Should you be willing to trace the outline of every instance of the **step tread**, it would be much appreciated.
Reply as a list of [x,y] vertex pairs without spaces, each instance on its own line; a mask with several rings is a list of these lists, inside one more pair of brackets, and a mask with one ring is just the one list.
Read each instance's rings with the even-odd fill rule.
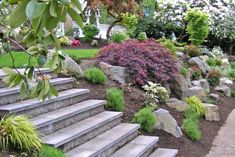
[[20,111],[32,108],[36,106],[41,106],[39,105],[46,104],[52,102],[56,100],[60,100],[82,94],[88,93],[91,91],[88,89],[71,89],[69,90],[68,90],[60,92],[58,97],[53,97],[50,99],[44,100],[46,101],[41,101],[36,98],[35,99],[31,99],[14,103],[0,106],[0,111],[6,111],[10,113],[18,111]]
[[140,157],[147,151],[155,145],[159,139],[158,137],[150,136],[139,136],[121,148],[112,155],[110,156],[113,157]]
[[94,116],[81,121],[65,128],[48,135],[42,138],[43,143],[57,147],[72,140],[93,130],[103,125],[108,122],[113,120],[119,117],[121,118],[122,114],[121,112],[117,112],[105,111],[101,113]]
[[[52,71],[48,68],[40,68],[40,71],[43,73],[51,72]],[[0,79],[1,79],[7,75],[2,71],[4,70],[0,69]],[[22,69],[16,69],[21,73],[23,73],[25,69],[21,68]],[[36,68],[35,70],[36,74],[38,71]]]
[[[20,92],[20,87],[16,87],[12,88],[0,88],[0,96],[5,96],[11,94],[16,94]],[[56,79],[51,79],[50,82],[52,85],[56,85],[66,83],[71,82],[74,80],[71,78],[54,78]]]
[[85,157],[98,156],[96,155],[110,148],[115,144],[119,142],[130,135],[134,132],[138,130],[140,126],[138,124],[134,124],[122,123],[107,131],[91,140],[73,149],[67,153],[68,155],[68,157]]
[[176,149],[170,149],[162,148],[158,148],[157,150],[152,153],[149,157],[176,157],[177,153],[178,155],[178,150]]
[[103,100],[94,100],[90,99],[92,100],[88,100],[63,108],[47,113],[40,115],[31,119],[30,119],[33,124],[38,128],[46,125],[51,124],[58,121],[62,119],[65,119],[72,116],[82,112],[87,111],[89,110],[105,104],[105,101]]

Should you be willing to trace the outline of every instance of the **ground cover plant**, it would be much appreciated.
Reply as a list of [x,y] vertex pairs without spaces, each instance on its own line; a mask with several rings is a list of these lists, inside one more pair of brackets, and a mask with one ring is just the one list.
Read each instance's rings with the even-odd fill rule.
[[127,72],[130,74],[132,83],[140,85],[145,85],[149,81],[158,82],[162,83],[167,82],[173,79],[174,75],[178,73],[178,69],[175,61],[173,57],[169,51],[160,44],[153,40],[149,40],[141,42],[136,40],[129,40],[125,42],[120,44],[111,44],[101,49],[99,53],[97,58],[99,62],[105,62],[112,65],[116,65],[125,67],[129,70]]
[[203,104],[200,99],[200,98],[197,97],[197,96],[193,96],[185,99],[186,103],[190,106],[191,110],[194,110],[199,116],[203,116],[205,114],[206,110],[205,106]]
[[33,156],[36,157],[67,157],[62,151],[52,147],[48,146],[43,146],[42,148],[37,155]]
[[93,68],[89,68],[84,71],[84,78],[90,82],[94,84],[103,84],[107,81],[107,77],[104,73],[103,71],[96,67],[91,67]]
[[112,87],[114,88],[107,89],[106,94],[106,98],[107,102],[106,107],[112,110],[121,112],[122,111],[123,111],[125,106],[124,97],[123,91],[120,89],[116,88]]
[[152,132],[155,126],[156,122],[156,117],[153,112],[153,108],[151,107],[146,107],[142,109],[139,112],[135,113],[134,117],[132,121],[134,123],[140,124],[141,129],[144,131],[148,132]]

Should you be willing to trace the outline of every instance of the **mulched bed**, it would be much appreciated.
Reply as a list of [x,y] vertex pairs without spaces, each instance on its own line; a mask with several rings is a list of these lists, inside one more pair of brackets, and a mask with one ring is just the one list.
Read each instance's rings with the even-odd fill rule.
[[[218,104],[220,112],[220,116],[221,120],[220,122],[210,122],[203,119],[200,120],[200,129],[202,134],[202,138],[199,142],[195,142],[189,139],[184,135],[180,138],[176,138],[170,134],[164,131],[160,130],[156,130],[152,134],[143,133],[144,135],[148,135],[159,136],[158,146],[164,148],[172,148],[179,149],[178,157],[205,157],[209,153],[212,143],[216,136],[221,126],[223,125],[229,114],[235,107],[235,98],[221,97],[220,102]],[[125,92],[125,99],[126,105],[123,117],[123,122],[131,122],[134,114],[136,112],[143,107],[144,99],[144,95],[143,97],[144,92],[140,89],[135,87],[124,86],[120,86],[120,85],[112,81],[108,81],[105,85],[93,85],[83,80],[79,80],[79,87],[88,88],[91,90],[91,95],[92,99],[105,99],[105,95],[106,89],[115,86],[122,88]],[[173,117],[177,120],[179,126],[181,126],[183,117],[183,113],[181,113],[164,105],[158,106],[168,110]]]

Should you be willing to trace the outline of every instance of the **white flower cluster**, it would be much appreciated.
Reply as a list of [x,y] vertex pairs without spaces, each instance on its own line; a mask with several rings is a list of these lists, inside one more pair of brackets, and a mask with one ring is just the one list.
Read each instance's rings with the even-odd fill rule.
[[183,19],[186,12],[188,10],[191,8],[199,8],[210,16],[211,20],[212,32],[217,36],[220,38],[226,38],[235,39],[235,26],[234,28],[235,22],[235,0],[159,0],[157,1],[158,5],[158,9],[155,14],[155,18],[158,18],[160,21],[174,25],[175,27],[184,25],[184,23]]

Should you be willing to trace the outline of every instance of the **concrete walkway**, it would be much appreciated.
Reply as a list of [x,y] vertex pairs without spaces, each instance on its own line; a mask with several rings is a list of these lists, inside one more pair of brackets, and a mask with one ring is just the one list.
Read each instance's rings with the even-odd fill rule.
[[213,142],[213,145],[210,152],[209,153],[206,157],[235,157],[235,108],[230,114],[225,123],[223,127],[219,131],[217,136]]

